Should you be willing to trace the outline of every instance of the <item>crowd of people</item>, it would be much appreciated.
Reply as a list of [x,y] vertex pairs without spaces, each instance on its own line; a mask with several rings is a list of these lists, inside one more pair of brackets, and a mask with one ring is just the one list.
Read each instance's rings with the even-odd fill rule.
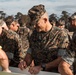
[[76,59],[75,61],[76,55],[76,47],[75,49],[76,43],[76,14],[71,15],[69,18],[69,22],[67,25],[66,23],[63,19],[59,19],[59,20],[55,22],[51,22],[49,21],[49,17],[46,10],[44,5],[40,4],[34,6],[28,10],[28,15],[30,19],[29,24],[21,23],[21,19],[15,19],[11,16],[5,18],[4,20],[0,19],[0,64],[2,68],[2,71],[11,72],[9,69],[9,66],[17,67],[21,69],[21,70],[26,69],[29,65],[29,72],[32,74],[36,74],[40,72],[40,71],[44,71],[60,73],[62,75],[75,75],[76,69],[76,64],[75,66]]

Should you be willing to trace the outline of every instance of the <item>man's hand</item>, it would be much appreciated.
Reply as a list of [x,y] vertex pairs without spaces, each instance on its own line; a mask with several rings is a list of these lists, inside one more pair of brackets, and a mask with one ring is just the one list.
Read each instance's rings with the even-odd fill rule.
[[27,68],[27,66],[25,61],[21,61],[18,66],[21,70],[23,70]]
[[29,72],[32,74],[36,74],[40,72],[42,70],[41,66],[34,66],[29,68]]

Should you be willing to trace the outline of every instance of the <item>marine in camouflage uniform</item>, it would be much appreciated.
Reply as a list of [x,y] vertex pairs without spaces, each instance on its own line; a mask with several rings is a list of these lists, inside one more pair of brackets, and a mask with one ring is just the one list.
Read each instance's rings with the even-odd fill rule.
[[69,31],[69,35],[72,40],[73,33],[76,31],[76,24],[75,26],[76,23],[74,23],[76,19],[76,15],[74,14],[70,17],[69,18],[69,23],[67,27],[67,28]]
[[29,43],[28,39],[31,35],[32,34],[32,30],[30,24],[29,25],[30,21],[30,20],[29,16],[23,15],[22,15],[20,19],[18,21],[20,25],[20,26],[17,32],[19,35],[22,41],[22,46],[24,50],[24,58],[27,52],[28,47],[29,49]]
[[24,54],[23,56],[24,58],[27,52],[28,47],[29,49],[29,43],[28,39],[30,31],[27,27],[19,27],[19,29],[17,33],[18,33],[20,38],[21,38],[22,42],[22,47],[24,51]]
[[[31,60],[34,60],[35,66],[30,68],[30,73],[34,73],[35,74],[39,72],[36,72],[37,70],[40,71],[42,67],[44,71],[49,71],[49,70],[53,71],[53,69],[55,73],[56,71],[57,73],[58,65],[61,60],[59,57],[64,55],[65,53],[66,48],[67,48],[69,42],[67,33],[66,33],[62,30],[59,28],[54,26],[54,27],[50,24],[47,13],[46,12],[44,5],[36,5],[38,6],[33,6],[28,12],[29,17],[30,15],[31,21],[32,23],[30,24],[35,25],[36,29],[35,29],[30,37],[29,41],[30,43],[30,47],[27,52],[27,54],[24,60],[25,61],[26,61],[27,66],[29,65]],[[48,65],[49,69],[50,70],[46,69],[46,66],[49,62],[50,64]],[[45,28],[40,30],[42,31],[39,31],[39,29],[41,26],[43,27],[41,28]],[[54,60],[55,60],[58,59],[58,61],[54,62]],[[29,55],[29,57],[31,58],[27,59]],[[53,63],[53,62],[56,64],[55,66]],[[44,25],[41,24],[43,23]],[[46,30],[44,29],[47,28]],[[51,63],[51,67],[50,65]],[[21,68],[21,65],[20,66]]]
[[50,62],[54,60],[59,56],[63,55],[59,53],[58,55],[59,50],[64,50],[63,53],[65,50],[63,49],[66,49],[68,45],[69,42],[68,39],[67,33],[66,33],[58,28],[57,27],[53,27],[52,30],[51,30],[47,32],[38,32],[35,30],[31,36],[30,40],[30,44],[31,52],[33,58],[35,62],[35,64],[36,66],[41,64],[42,63],[46,63]]
[[3,29],[2,32],[2,34],[0,36],[0,44],[3,48],[3,49],[6,53],[10,61],[10,66],[15,66],[16,68],[19,63],[23,58],[23,52],[24,54],[22,46],[22,42],[18,34],[15,32],[11,30],[7,30]]
[[[76,47],[75,49],[76,45],[76,38],[75,40],[76,36],[76,29],[75,31],[76,27],[76,15],[72,15],[71,18],[71,25],[74,27],[71,27],[72,33],[73,34],[69,34],[68,33],[70,43],[65,54],[62,58],[64,59],[62,60],[66,60],[62,63],[66,63],[70,65],[71,65],[72,68],[71,68],[75,74],[76,72],[76,58],[75,60],[76,56]],[[70,70],[69,66],[65,65],[67,66],[67,70],[69,75],[73,75],[74,74],[69,74],[72,72],[68,70]],[[70,37],[69,35],[70,35],[72,36]]]

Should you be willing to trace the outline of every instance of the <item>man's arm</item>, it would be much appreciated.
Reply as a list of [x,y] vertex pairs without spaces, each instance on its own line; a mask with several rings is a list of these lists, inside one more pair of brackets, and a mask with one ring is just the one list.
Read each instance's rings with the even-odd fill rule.
[[8,72],[12,72],[9,70],[9,65],[8,58],[5,52],[3,51],[1,45],[0,47],[0,66],[2,67],[2,71]]
[[20,61],[19,65],[18,66],[21,70],[25,69],[31,64],[32,60],[31,55],[28,53],[27,53],[24,59],[25,60]]
[[46,65],[45,70],[52,69],[50,68],[58,67],[58,66],[61,61],[61,57],[56,58],[58,59],[53,60],[53,61],[46,64],[44,65]]
[[32,58],[31,54],[27,53],[24,59],[24,60],[26,63],[28,67],[32,62]]
[[59,67],[58,66],[61,61],[61,57],[58,57],[58,58],[51,62],[44,64],[42,64],[38,66],[34,66],[29,68],[29,72],[32,74],[37,74],[38,73],[42,70],[46,70],[46,71],[51,69],[55,67]]
[[59,34],[58,39],[59,39],[58,46],[58,58],[54,60],[53,61],[46,64],[46,70],[50,68],[50,69],[54,67],[57,67],[61,61],[61,57],[65,54],[66,48],[68,47],[69,41],[68,36],[66,31],[66,33],[63,31],[62,30]]
[[24,60],[19,63],[18,67],[22,70],[26,68],[28,67],[26,66],[29,66],[32,62],[31,49],[29,49],[28,48],[27,53],[24,59]]

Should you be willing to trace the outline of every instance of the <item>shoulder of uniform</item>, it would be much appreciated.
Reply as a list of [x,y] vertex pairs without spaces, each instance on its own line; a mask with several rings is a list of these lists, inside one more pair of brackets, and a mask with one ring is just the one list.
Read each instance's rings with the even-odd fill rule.
[[63,30],[58,27],[55,26],[54,29],[54,31],[59,32],[59,35],[62,36],[67,36],[68,32],[68,30],[64,29]]
[[19,37],[19,35],[15,32],[11,30],[4,30],[4,32],[8,38],[13,39],[16,37]]
[[61,31],[61,29],[59,27],[55,26],[52,28],[57,31]]
[[61,29],[55,26],[53,26],[51,32],[55,34],[56,33],[60,33],[61,31]]
[[67,37],[68,39],[68,31],[64,30],[62,30],[61,29],[60,34],[62,37]]

